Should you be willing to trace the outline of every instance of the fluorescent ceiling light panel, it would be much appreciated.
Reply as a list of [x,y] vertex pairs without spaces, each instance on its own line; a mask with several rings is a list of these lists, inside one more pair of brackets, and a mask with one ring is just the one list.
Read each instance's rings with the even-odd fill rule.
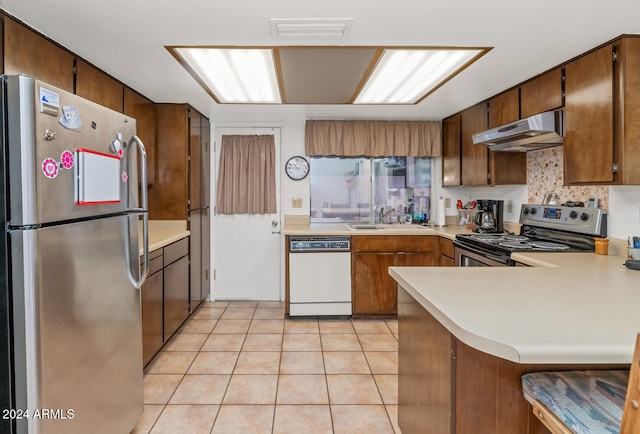
[[349,36],[351,28],[353,22],[353,18],[344,18],[322,19],[313,18],[305,19],[279,19],[271,18],[269,22],[272,38],[276,39],[285,38],[332,38],[345,39]]
[[281,103],[273,52],[271,49],[250,48],[244,49],[203,47],[176,47],[175,50],[196,76],[199,81],[215,95],[216,100],[221,103]]
[[415,104],[445,81],[452,77],[473,60],[481,55],[486,50],[480,49],[437,49],[385,49],[381,57],[361,91],[355,99],[354,104]]

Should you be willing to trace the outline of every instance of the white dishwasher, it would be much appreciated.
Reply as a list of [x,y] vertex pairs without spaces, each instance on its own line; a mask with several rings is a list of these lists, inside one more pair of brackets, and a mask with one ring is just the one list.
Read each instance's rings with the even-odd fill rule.
[[348,316],[352,315],[350,237],[333,237],[290,237],[289,250],[289,290],[290,316]]

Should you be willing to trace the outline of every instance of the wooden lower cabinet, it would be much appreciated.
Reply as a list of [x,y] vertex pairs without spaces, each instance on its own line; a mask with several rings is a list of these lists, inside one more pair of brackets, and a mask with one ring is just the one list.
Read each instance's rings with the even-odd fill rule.
[[381,252],[377,253],[367,252],[357,252],[353,254],[353,277],[354,281],[353,314],[392,314],[397,312],[397,291],[395,281],[388,276],[388,268],[392,266],[396,265],[396,254],[391,252]]
[[141,307],[143,351],[143,366],[147,365],[187,318],[189,314],[189,236],[149,253],[149,267],[148,276],[141,289]]
[[163,248],[149,252],[148,272],[148,276],[140,290],[141,298],[142,333],[143,349],[143,366],[147,365],[164,344],[163,327],[163,308],[164,286],[163,271],[164,261]]
[[351,236],[353,315],[393,315],[397,313],[397,288],[396,283],[388,273],[388,268],[392,266],[433,266],[438,265],[438,256],[436,250],[436,237],[431,236],[399,235],[381,235],[377,236]]
[[143,336],[143,365],[146,366],[153,357],[160,349],[164,343],[163,336],[163,272],[160,271],[148,277],[141,289],[142,330]]
[[453,241],[443,237],[438,237],[439,266],[455,266],[454,253],[454,248]]
[[420,305],[403,290],[398,289],[399,338],[398,355],[398,418],[402,432],[407,434],[414,433],[445,434],[453,433],[454,424],[453,399],[455,366],[454,361],[455,342],[449,332],[429,315]]
[[525,399],[522,393],[521,375],[528,372],[588,369],[628,369],[628,365],[547,365],[519,364],[477,350],[456,339],[450,332],[402,288],[398,287],[398,323],[399,328],[398,365],[398,422],[403,434],[485,434],[489,433],[530,434],[551,434],[532,412],[532,407]]
[[189,314],[189,260],[187,255],[164,268],[164,336],[166,341],[173,335],[186,319]]

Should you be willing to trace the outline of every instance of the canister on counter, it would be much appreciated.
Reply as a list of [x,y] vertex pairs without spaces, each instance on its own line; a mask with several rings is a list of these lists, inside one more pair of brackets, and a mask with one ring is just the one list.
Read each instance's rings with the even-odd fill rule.
[[608,249],[609,239],[603,238],[596,238],[595,241],[595,253],[601,255],[608,255]]
[[628,260],[636,261],[640,261],[640,237],[636,236],[628,237]]

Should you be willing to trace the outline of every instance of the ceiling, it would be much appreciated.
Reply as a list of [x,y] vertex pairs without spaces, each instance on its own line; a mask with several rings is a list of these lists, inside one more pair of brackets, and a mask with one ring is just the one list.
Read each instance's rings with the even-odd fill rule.
[[[621,34],[640,34],[640,3],[636,0],[582,0],[519,2],[508,0],[457,0],[399,0],[392,2],[381,0],[302,2],[298,0],[273,0],[268,2],[255,0],[183,0],[179,2],[162,0],[84,0],[57,0],[53,2],[30,0],[0,0],[0,7],[156,102],[187,102],[213,119],[352,118],[385,119],[440,119],[493,95],[588,50]],[[494,47],[491,51],[418,104],[407,106],[357,106],[341,104],[235,105],[217,104],[164,47],[178,45],[247,46],[409,46],[449,46]],[[312,38],[272,39],[269,18],[353,18],[350,35],[345,39]]]

